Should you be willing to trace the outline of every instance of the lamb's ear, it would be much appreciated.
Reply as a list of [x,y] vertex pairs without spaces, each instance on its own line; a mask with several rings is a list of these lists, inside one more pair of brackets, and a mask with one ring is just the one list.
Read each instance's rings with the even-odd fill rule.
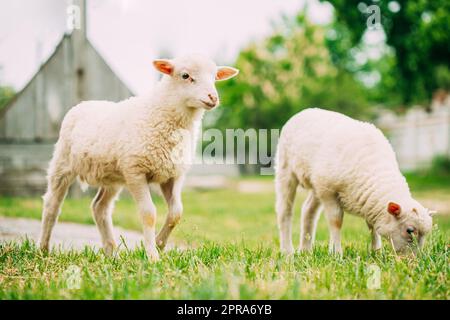
[[164,59],[157,59],[153,61],[153,64],[156,69],[162,73],[170,75],[172,75],[174,68],[173,64],[170,60]]
[[435,215],[436,213],[437,215],[437,211],[435,210],[429,210],[428,213],[431,217]]
[[389,202],[387,209],[388,212],[392,215],[396,217],[400,215],[401,211],[401,206],[398,204],[394,202]]
[[239,73],[239,70],[231,67],[225,66],[219,66],[217,69],[217,71],[215,79],[217,81],[227,80],[235,76]]

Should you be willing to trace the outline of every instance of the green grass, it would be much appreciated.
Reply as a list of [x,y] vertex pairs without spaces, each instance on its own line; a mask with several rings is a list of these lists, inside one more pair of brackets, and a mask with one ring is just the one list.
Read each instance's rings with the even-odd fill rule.
[[412,191],[435,191],[444,190],[449,192],[450,188],[450,174],[432,174],[425,172],[410,172],[404,174]]
[[[278,240],[274,210],[274,196],[272,192],[254,194],[229,190],[187,191],[183,194],[185,213],[181,222],[170,239],[186,249],[166,251],[158,263],[149,263],[143,249],[120,251],[115,257],[109,258],[89,247],[82,251],[61,252],[56,250],[47,255],[42,254],[32,242],[0,244],[0,299],[137,299],[209,299],[214,298],[267,299],[449,299],[449,248],[450,216],[439,216],[434,220],[436,225],[424,249],[416,258],[396,256],[386,242],[383,252],[374,254],[370,250],[370,236],[364,221],[359,218],[348,215],[344,217],[343,236],[344,254],[342,258],[327,254],[328,233],[324,216],[320,218],[317,236],[317,245],[314,251],[308,254],[298,254],[290,258],[281,256],[278,251]],[[0,216],[8,216],[40,218],[41,199],[0,198]],[[90,199],[66,199],[60,220],[93,224],[89,209]],[[126,228],[141,230],[134,203],[127,196],[118,201],[114,215],[114,223]],[[369,266],[375,264],[381,269],[381,289],[373,290],[368,288]],[[67,270],[72,265],[81,269],[80,289],[69,289]],[[155,201],[159,211],[158,225],[163,223],[165,212],[165,206],[162,200],[156,197]],[[294,224],[294,241],[298,244],[299,206],[298,202]],[[434,190],[442,196],[449,194],[448,189],[442,188]]]

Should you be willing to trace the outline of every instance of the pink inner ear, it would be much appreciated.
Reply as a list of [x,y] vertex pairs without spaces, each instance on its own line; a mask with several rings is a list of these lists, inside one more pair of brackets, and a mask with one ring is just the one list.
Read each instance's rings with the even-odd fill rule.
[[393,215],[396,216],[398,216],[400,214],[401,210],[401,208],[399,204],[392,202],[391,201],[388,205],[388,212]]
[[216,80],[221,80],[226,79],[234,75],[236,72],[234,69],[230,68],[223,67],[218,70],[216,76]]
[[152,63],[154,63],[155,68],[161,72],[166,74],[171,75],[173,71],[173,67],[171,63],[165,60],[156,60]]

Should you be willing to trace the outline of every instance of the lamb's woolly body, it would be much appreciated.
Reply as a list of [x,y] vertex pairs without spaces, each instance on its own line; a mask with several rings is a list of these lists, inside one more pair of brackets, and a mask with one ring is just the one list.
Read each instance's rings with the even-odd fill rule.
[[[153,94],[140,97],[135,97],[116,103],[104,101],[91,101],[83,102],[71,109],[63,121],[60,137],[55,147],[56,159],[64,159],[68,170],[72,170],[79,176],[80,180],[94,186],[98,186],[114,184],[124,184],[124,174],[146,174],[149,182],[163,183],[170,178],[178,177],[188,169],[188,164],[180,161],[174,161],[174,147],[181,148],[180,143],[194,143],[181,134],[186,130],[194,139],[204,111],[200,109],[187,108],[171,103],[169,96],[161,97],[156,90]],[[181,150],[190,150],[189,146]]]
[[[280,186],[297,183],[313,192],[313,197],[323,202],[334,198],[342,209],[365,218],[369,226],[384,235],[393,233],[394,226],[391,222],[393,218],[387,211],[387,205],[390,201],[402,204],[402,211],[407,213],[413,208],[424,208],[413,199],[405,179],[399,169],[395,155],[391,146],[380,130],[371,124],[355,120],[339,113],[318,109],[307,109],[292,117],[283,128],[278,144],[276,173],[278,198],[277,203],[278,211],[288,210],[283,202],[287,201]],[[431,227],[431,220],[428,215],[419,214],[415,216],[410,214],[402,214],[400,220],[412,219],[427,232]],[[336,218],[336,222],[340,228],[341,219]]]
[[371,222],[386,211],[386,204],[390,201],[410,199],[411,195],[405,179],[400,173],[394,153],[390,145],[379,129],[371,124],[354,120],[338,113],[317,109],[308,109],[291,118],[284,127],[280,138],[278,154],[283,155],[278,166],[289,166],[297,176],[301,185],[307,188],[313,187],[319,194],[326,193],[337,194],[345,210],[365,217]]

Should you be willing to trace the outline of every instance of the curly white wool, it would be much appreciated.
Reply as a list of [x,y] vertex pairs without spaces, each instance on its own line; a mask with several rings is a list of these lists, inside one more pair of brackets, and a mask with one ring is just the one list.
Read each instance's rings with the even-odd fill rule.
[[[391,238],[397,250],[402,250],[410,241],[411,235],[405,231],[409,227],[413,227],[421,243],[424,235],[431,229],[431,218],[428,210],[413,199],[405,179],[401,173],[391,146],[380,130],[371,124],[355,120],[338,113],[319,109],[307,109],[292,117],[283,128],[278,144],[276,173],[277,211],[281,241],[281,249],[286,252],[292,252],[291,227],[292,207],[297,185],[310,190],[308,197],[303,205],[300,249],[310,249],[313,243],[316,225],[321,206],[323,206],[329,224],[330,234],[330,250],[341,253],[340,234],[343,214],[343,210],[364,217],[373,233],[373,248],[378,250],[381,246],[380,235]],[[389,204],[398,205],[402,213],[395,216],[387,210]]]

